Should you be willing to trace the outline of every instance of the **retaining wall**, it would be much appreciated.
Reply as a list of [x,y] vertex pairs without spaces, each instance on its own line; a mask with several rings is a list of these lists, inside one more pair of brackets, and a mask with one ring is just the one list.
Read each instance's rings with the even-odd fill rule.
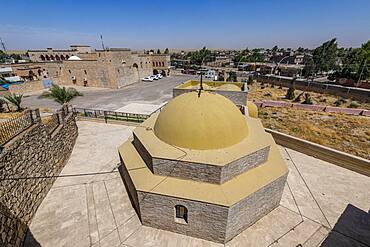
[[[342,85],[329,84],[317,82],[312,82],[302,79],[298,79],[294,81],[293,88],[304,91],[310,91],[320,93],[324,93],[343,97],[350,98],[363,102],[370,102],[370,90],[368,89],[340,86]],[[286,77],[277,76],[269,75],[258,75],[254,77],[260,82],[268,83],[285,87],[289,87],[292,86],[292,78]]]
[[297,151],[314,157],[345,168],[359,173],[370,177],[370,160],[359,157],[327,147],[292,136],[276,131],[270,129],[264,128],[269,133],[271,133],[276,143],[278,144]]
[[289,108],[293,108],[302,110],[306,110],[322,112],[336,113],[340,113],[352,115],[363,116],[369,116],[370,118],[370,110],[352,108],[334,107],[322,105],[313,105],[297,103],[293,103],[282,101],[261,100],[263,101],[256,100],[252,100],[257,106],[262,108],[267,107],[274,107]]
[[74,113],[69,113],[63,120],[64,122],[57,127],[54,131],[50,133],[49,129],[39,121],[4,145],[0,151],[0,246],[21,246],[29,224],[37,209],[49,191],[56,178],[64,167],[72,151],[78,132]]
[[35,80],[33,81],[28,81],[21,84],[10,84],[9,87],[9,91],[12,93],[22,94],[30,92],[34,92],[36,91],[43,90],[44,88],[43,82],[40,80]]

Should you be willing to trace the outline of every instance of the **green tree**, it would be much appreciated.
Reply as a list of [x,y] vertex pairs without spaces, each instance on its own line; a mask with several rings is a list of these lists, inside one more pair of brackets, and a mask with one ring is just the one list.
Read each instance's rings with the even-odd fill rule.
[[60,87],[57,85],[53,84],[49,91],[44,92],[40,97],[41,98],[49,98],[53,99],[57,102],[62,105],[69,102],[74,98],[78,96],[83,96],[83,94],[79,92],[74,88],[70,88]]
[[198,50],[194,52],[189,52],[187,56],[189,57],[192,64],[198,65],[202,65],[202,63],[207,62],[209,62],[213,60],[211,51],[209,50],[205,47],[204,47],[200,50]]
[[4,63],[7,58],[8,57],[6,53],[4,53],[1,49],[0,51],[0,63]]
[[169,49],[167,47],[164,52],[164,54],[169,54]]
[[369,79],[370,77],[370,72],[369,68],[370,62],[370,40],[363,44],[362,44],[361,48],[352,48],[348,49],[342,59],[342,64],[341,68],[338,68],[334,74],[333,79],[338,78],[344,78],[351,79],[356,81],[360,80]]
[[5,95],[4,98],[9,102],[16,107],[16,111],[19,112],[23,110],[22,106],[21,106],[23,95],[21,94],[17,95],[19,94],[13,94],[9,95]]
[[333,70],[337,68],[336,64],[337,60],[337,49],[338,51],[337,45],[336,38],[333,38],[332,40],[325,42],[320,46],[314,49],[312,58],[315,66],[313,68],[313,72],[316,73],[327,72],[331,70]]
[[161,54],[161,53],[160,49],[157,49],[157,54]]

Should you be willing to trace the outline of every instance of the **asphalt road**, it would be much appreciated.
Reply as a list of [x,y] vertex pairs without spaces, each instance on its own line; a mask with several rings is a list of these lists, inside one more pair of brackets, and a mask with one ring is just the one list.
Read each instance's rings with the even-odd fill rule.
[[[131,103],[161,104],[172,98],[172,88],[188,80],[197,77],[186,75],[173,75],[175,76],[168,77],[152,82],[138,82],[129,86],[119,89],[82,88],[75,88],[83,93],[83,97],[77,97],[70,102],[76,107],[111,110],[115,110]],[[35,108],[44,108],[59,109],[60,105],[52,100],[50,99],[41,99],[37,97],[42,93],[38,92],[24,97],[22,106],[26,107]]]

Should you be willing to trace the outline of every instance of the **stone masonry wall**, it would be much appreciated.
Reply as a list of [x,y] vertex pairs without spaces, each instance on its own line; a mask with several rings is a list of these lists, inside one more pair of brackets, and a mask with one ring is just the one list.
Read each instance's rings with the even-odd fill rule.
[[217,184],[221,184],[244,172],[257,166],[265,162],[269,154],[270,147],[268,146],[231,162],[227,165],[221,166],[202,163],[190,162],[179,160],[175,160],[153,157],[151,155],[146,149],[137,136],[133,133],[134,137],[133,143],[136,149],[151,171],[155,174],[163,176],[169,176]]
[[[207,203],[188,200],[139,191],[139,200],[142,223],[147,226],[175,232],[195,237],[217,242],[223,243],[225,239],[226,225],[227,220],[228,208],[221,206]],[[175,221],[175,205],[184,205],[188,210],[188,223],[179,223]]]
[[47,127],[40,122],[33,125],[6,144],[0,152],[0,246],[21,246],[27,227],[39,206],[47,194],[56,178],[64,167],[72,151],[78,132],[74,114],[72,112],[64,118],[64,123],[59,125],[53,132],[49,133]]
[[237,160],[233,161],[227,165],[222,168],[221,174],[220,183],[223,183],[231,179],[236,176],[241,174],[257,166],[266,162],[268,158],[269,154],[270,146],[261,149],[245,156]]
[[[319,93],[325,93],[343,97],[350,98],[363,102],[370,102],[370,96],[369,89],[358,88],[354,87],[347,87],[339,85],[323,83],[319,82],[313,82],[301,79],[297,79],[294,83],[294,88],[299,90],[316,92]],[[292,86],[292,78],[285,78],[274,76],[262,75],[254,77],[260,82],[268,83],[276,85],[280,85],[286,87]]]
[[287,177],[287,174],[286,174],[257,191],[236,204],[231,207],[229,211],[228,218],[226,234],[226,242],[230,240],[238,234],[250,226],[258,220],[267,214],[279,205],[282,195]]
[[[247,102],[247,98],[248,92],[244,91],[233,91],[215,90],[204,90],[207,91],[220,94],[232,101],[235,105],[240,106],[245,106]],[[194,91],[197,91],[197,89],[176,88],[173,88],[173,98],[174,98],[182,94]]]

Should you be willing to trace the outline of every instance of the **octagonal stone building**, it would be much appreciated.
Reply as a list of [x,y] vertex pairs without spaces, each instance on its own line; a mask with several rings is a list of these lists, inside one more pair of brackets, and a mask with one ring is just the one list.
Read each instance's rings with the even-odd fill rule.
[[190,92],[174,98],[158,113],[154,114],[133,131],[133,137],[118,148],[121,161],[119,169],[131,201],[143,225],[175,232],[216,242],[224,243],[230,240],[279,205],[288,172],[288,170],[271,135],[265,132],[260,120],[242,115],[237,106],[222,95],[206,92]]

